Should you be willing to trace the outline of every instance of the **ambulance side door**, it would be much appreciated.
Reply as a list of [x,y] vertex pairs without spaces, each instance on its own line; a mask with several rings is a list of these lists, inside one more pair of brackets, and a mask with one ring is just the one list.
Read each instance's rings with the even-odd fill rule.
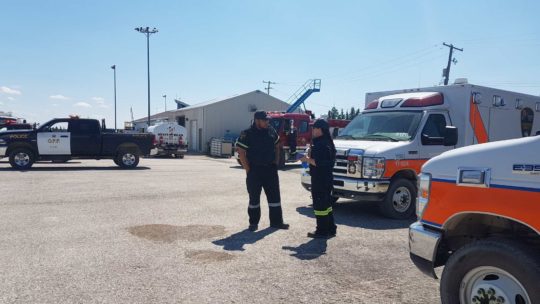
[[60,120],[50,122],[48,125],[47,125],[39,129],[37,133],[37,141],[38,151],[40,155],[71,155],[71,136],[68,127],[68,121]]

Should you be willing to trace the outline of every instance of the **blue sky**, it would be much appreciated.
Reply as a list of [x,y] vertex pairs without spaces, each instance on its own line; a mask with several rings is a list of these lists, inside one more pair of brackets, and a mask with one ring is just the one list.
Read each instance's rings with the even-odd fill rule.
[[363,106],[365,92],[436,85],[441,81],[441,72],[447,61],[448,49],[441,42],[453,43],[465,50],[454,55],[459,62],[452,66],[451,80],[457,77],[466,77],[473,83],[540,95],[540,22],[538,1],[299,1],[284,0],[262,1],[255,0],[129,1],[49,1],[1,0],[0,21],[0,109],[37,122],[74,113],[87,117],[106,118],[110,127],[113,123],[113,64],[117,65],[118,126],[128,119],[131,106],[137,119],[146,116],[147,99],[146,74],[146,41],[144,36],[133,29],[139,26],[157,27],[159,32],[151,37],[151,63],[152,113],[164,110],[163,94],[168,95],[168,109],[174,107],[173,98],[177,96],[189,105],[264,88],[263,79],[277,82],[270,94],[285,100],[308,78],[322,78],[322,90],[307,100],[307,107],[319,114],[327,112],[331,107],[346,108]]

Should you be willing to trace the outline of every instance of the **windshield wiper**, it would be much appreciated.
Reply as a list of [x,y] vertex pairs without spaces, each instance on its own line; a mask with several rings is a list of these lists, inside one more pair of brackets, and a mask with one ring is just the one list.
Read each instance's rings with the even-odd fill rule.
[[400,141],[397,139],[386,135],[376,134],[369,134],[360,138],[365,139],[376,137],[374,138],[380,138],[389,139],[391,141],[396,142]]

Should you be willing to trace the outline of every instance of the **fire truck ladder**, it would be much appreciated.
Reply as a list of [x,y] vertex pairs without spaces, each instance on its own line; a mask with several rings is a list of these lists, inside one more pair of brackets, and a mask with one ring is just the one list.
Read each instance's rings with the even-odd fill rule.
[[298,109],[299,106],[302,105],[311,94],[316,92],[320,92],[321,83],[321,79],[310,79],[295,92],[288,100],[288,102],[290,105],[286,111],[286,113],[291,113]]

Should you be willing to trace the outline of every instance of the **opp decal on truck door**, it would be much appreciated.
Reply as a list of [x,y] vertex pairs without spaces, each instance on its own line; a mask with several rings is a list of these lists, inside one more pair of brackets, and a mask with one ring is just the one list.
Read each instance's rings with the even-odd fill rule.
[[37,135],[37,139],[38,151],[40,155],[71,155],[71,136],[69,132],[39,132]]

